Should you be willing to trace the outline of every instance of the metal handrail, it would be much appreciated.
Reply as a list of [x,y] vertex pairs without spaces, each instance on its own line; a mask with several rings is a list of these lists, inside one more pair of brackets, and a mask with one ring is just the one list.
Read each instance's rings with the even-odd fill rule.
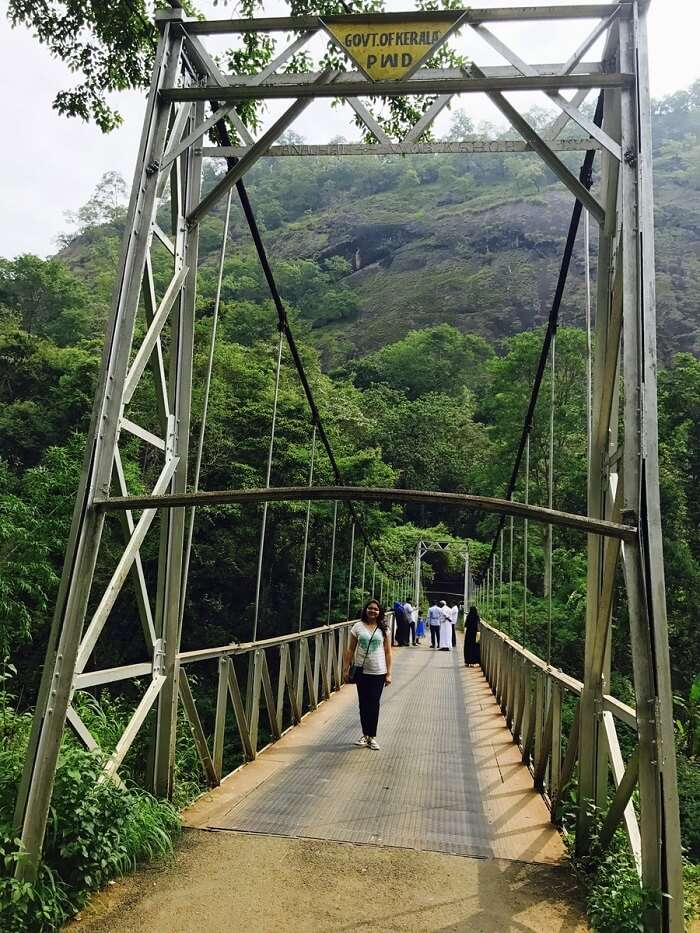
[[[580,696],[583,690],[583,682],[548,664],[512,638],[482,619],[480,624],[512,648],[532,665],[575,695]],[[636,729],[636,710],[610,694],[603,694],[603,707],[627,725]]]
[[[500,630],[481,620],[481,667],[512,733],[513,741],[521,750],[523,763],[531,768],[534,785],[550,807],[552,822],[557,819],[557,804],[572,778],[578,758],[584,684],[547,663]],[[615,795],[602,824],[598,843],[603,849],[610,843],[620,822],[624,824],[637,869],[641,876],[641,834],[632,796],[638,778],[639,744],[625,765],[614,720],[621,721],[638,733],[636,709],[605,693],[599,708],[600,740],[606,743],[608,758],[615,786]],[[567,741],[566,755],[562,757],[563,724],[562,719],[564,690],[577,697],[576,710]]]
[[275,646],[297,642],[306,638],[352,626],[358,619],[344,621],[265,639],[242,643],[236,643],[205,649],[198,649],[180,653],[176,656],[180,664],[185,664],[248,653],[257,649],[264,649]]

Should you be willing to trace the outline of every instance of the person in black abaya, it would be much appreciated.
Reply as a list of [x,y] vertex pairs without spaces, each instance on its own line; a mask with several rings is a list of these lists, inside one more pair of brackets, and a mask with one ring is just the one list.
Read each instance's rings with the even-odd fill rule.
[[394,604],[394,614],[396,626],[395,637],[395,646],[408,646],[410,634],[410,627],[405,605],[397,600]]
[[464,659],[466,666],[480,663],[480,647],[477,641],[477,635],[479,628],[480,617],[475,606],[471,605],[465,620],[464,633]]

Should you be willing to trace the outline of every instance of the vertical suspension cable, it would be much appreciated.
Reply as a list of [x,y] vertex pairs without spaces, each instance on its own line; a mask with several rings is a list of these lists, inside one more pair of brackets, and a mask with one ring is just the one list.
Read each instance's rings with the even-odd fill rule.
[[376,561],[373,561],[372,568],[372,583],[371,596],[374,597],[375,590],[376,570]]
[[380,595],[379,600],[381,606],[383,599],[384,579],[384,575],[380,572]]
[[587,209],[584,213],[584,237],[585,259],[586,293],[586,327],[587,349],[587,396],[586,400],[587,420],[587,428],[588,460],[590,464],[592,447],[592,321],[591,296],[590,249],[590,219]]
[[361,584],[362,594],[361,601],[364,605],[365,597],[365,581],[366,565],[367,551],[367,547],[365,544],[363,551],[362,569]]
[[501,629],[503,626],[502,617],[503,619],[503,571],[504,549],[504,537],[502,532],[500,538],[500,551],[499,574],[499,614],[501,621]]
[[513,602],[513,572],[514,550],[514,517],[510,515],[510,544],[509,567],[509,594],[508,617],[509,621],[508,626],[510,637],[513,633],[512,624]]
[[[573,208],[554,297],[550,311],[547,327],[537,367],[534,383],[512,472],[504,498],[509,501],[514,494],[526,442],[530,432],[538,396],[545,371],[551,338],[557,327],[558,317],[576,238],[583,205],[577,198]],[[586,154],[579,176],[581,182],[588,191],[591,187],[593,180],[592,170],[595,151],[590,149]],[[604,91],[600,90],[593,119],[596,126],[601,127],[603,119]],[[496,545],[497,532],[492,543],[492,551]],[[504,523],[504,516],[499,525],[499,531]]]
[[351,537],[350,550],[349,571],[348,582],[347,603],[346,620],[350,619],[351,598],[352,590],[352,579],[354,550],[355,528],[355,522],[353,521],[351,525]]
[[327,624],[330,624],[332,605],[333,577],[336,540],[337,517],[338,507],[338,500],[334,500],[334,505],[330,562],[327,616]]
[[[199,488],[204,441],[206,428],[217,331],[224,266],[230,219],[232,191],[230,191],[227,198],[222,242],[219,260],[216,292],[212,317],[212,326],[209,347],[207,368],[205,378],[202,417],[197,447],[197,452],[194,472],[193,489],[195,493]],[[196,507],[192,506],[189,511],[189,520],[183,565],[183,573],[181,591],[179,625],[181,630],[183,620],[194,528]]]
[[493,619],[491,595],[491,588],[492,566],[487,569],[486,586],[486,603],[489,613],[489,621],[491,625],[495,624]]
[[[463,618],[465,619],[468,612],[468,606],[470,598],[469,585],[469,556],[468,543],[465,549],[464,579],[463,584]],[[428,602],[428,606],[430,606],[430,602]]]
[[[496,619],[496,558],[495,553],[492,560],[492,616]],[[497,624],[500,630],[500,617]]]
[[[284,335],[280,330],[277,359],[270,440],[268,451],[265,485],[269,489],[271,477],[271,471],[274,447],[279,395],[279,391]],[[253,632],[253,641],[257,640],[260,604],[260,597],[265,537],[268,509],[268,502],[263,503],[263,510],[258,553]]]
[[[525,517],[523,532],[523,611],[522,644],[526,648],[527,618],[527,613],[528,609],[527,602],[528,572],[528,519]],[[529,504],[529,474],[530,452],[530,433],[528,432],[526,443],[525,458],[525,504]]]
[[[307,505],[304,540],[302,557],[301,572],[300,599],[298,623],[298,631],[301,632],[302,628],[302,623],[306,566],[311,505],[311,500],[307,500]],[[317,428],[315,423],[313,428],[311,456],[308,486],[311,487],[313,483],[314,463],[316,450]]]
[[[554,425],[556,358],[556,333],[551,342],[551,368],[549,446],[548,495],[548,507],[551,511],[553,507],[554,446]],[[546,557],[548,569],[549,586],[548,599],[547,649],[547,663],[551,664],[552,634],[553,590],[553,526],[549,523],[548,528],[547,544],[548,544]]]

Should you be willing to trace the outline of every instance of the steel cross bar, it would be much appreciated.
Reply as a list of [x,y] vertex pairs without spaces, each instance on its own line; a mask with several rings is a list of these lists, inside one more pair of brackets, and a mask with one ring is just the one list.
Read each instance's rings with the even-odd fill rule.
[[[467,75],[460,78],[426,78],[414,77],[404,80],[366,82],[337,80],[333,83],[284,85],[275,84],[245,85],[222,87],[196,87],[168,88],[160,92],[162,100],[171,102],[190,101],[208,101],[213,97],[222,102],[249,100],[280,99],[296,99],[296,104],[289,121],[297,116],[301,109],[301,101],[316,98],[393,97],[412,95],[458,94],[462,93],[528,91],[538,90],[551,91],[584,88],[617,88],[631,86],[634,77],[626,73],[605,74],[572,74],[563,76],[549,75],[501,77],[471,77]],[[286,126],[278,130],[278,135]]]
[[[408,141],[371,144],[363,143],[297,144],[272,145],[263,157],[344,156],[362,156],[423,154],[432,155],[440,153],[456,154],[507,153],[529,153],[535,151],[526,140],[481,138],[472,140],[417,143]],[[589,138],[553,139],[543,136],[552,151],[572,151],[601,150],[601,143]],[[250,147],[243,145],[227,146],[205,146],[202,150],[203,157],[216,158],[241,158]]]
[[96,500],[95,507],[102,512],[150,508],[174,508],[190,505],[203,506],[239,502],[292,501],[310,499],[316,501],[338,500],[349,501],[382,501],[421,502],[446,505],[483,511],[495,512],[576,529],[594,534],[634,542],[637,538],[637,529],[633,526],[549,509],[520,502],[481,496],[433,491],[370,487],[330,486],[318,487],[290,486],[161,495],[118,497]]
[[[513,106],[495,87],[486,93],[489,98],[505,117],[517,132],[528,142],[554,174],[566,185],[576,198],[578,203],[583,204],[602,226],[604,222],[605,214],[603,208],[589,190],[590,186],[586,185],[570,171],[552,151],[547,144]],[[479,69],[472,65],[472,70],[481,75]],[[540,80],[531,77],[520,80]]]
[[[577,107],[557,92],[549,90],[546,94],[554,103],[592,137],[599,141],[618,161],[622,158],[620,144],[613,139],[598,126],[586,115],[580,112]],[[488,44],[511,63],[521,74],[531,77],[537,76],[537,70],[518,56],[513,50],[484,26],[473,26],[474,31]]]
[[[624,6],[619,3],[607,3],[591,4],[574,3],[565,5],[524,6],[505,8],[472,8],[452,10],[418,11],[349,15],[330,15],[322,18],[325,24],[342,24],[360,20],[364,23],[401,23],[408,17],[412,22],[444,20],[451,23],[462,13],[463,24],[493,22],[599,19],[610,16]],[[308,15],[304,16],[187,21],[186,26],[189,35],[207,35],[258,32],[293,32],[305,30],[317,30],[322,27],[319,16]]]
[[[264,70],[252,75],[237,73],[224,74],[220,72],[210,74],[210,81],[214,87],[247,87],[260,85],[286,87],[309,86],[315,82],[323,72],[317,70],[299,73],[289,72],[271,74],[263,80]],[[587,60],[579,63],[566,72],[566,63],[557,61],[537,62],[532,64],[535,74],[545,77],[553,77],[569,74],[588,75],[609,73],[607,68],[599,60]],[[458,79],[464,77],[464,71],[462,67],[431,68],[426,66],[402,80],[408,81],[423,82],[430,80]],[[482,78],[518,78],[522,76],[522,72],[512,64],[498,64],[494,65],[484,65],[479,68]],[[342,71],[339,75],[344,82],[358,84],[358,94],[367,84],[367,77],[363,72],[356,70]]]

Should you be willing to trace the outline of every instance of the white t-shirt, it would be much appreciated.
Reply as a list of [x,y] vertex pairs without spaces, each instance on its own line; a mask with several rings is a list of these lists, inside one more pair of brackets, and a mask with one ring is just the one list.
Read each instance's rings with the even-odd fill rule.
[[361,621],[357,621],[351,628],[351,634],[357,638],[358,642],[355,652],[354,663],[362,667],[364,672],[368,674],[383,674],[387,672],[384,644],[384,636],[381,629],[377,627],[376,631]]

